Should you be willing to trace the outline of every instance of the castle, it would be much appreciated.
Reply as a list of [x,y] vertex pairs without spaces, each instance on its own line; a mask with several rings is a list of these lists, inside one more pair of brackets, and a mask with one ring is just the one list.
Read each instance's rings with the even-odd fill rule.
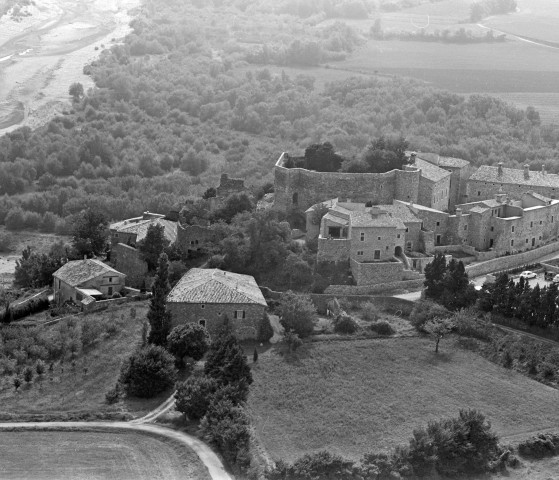
[[476,170],[465,160],[429,154],[410,154],[410,164],[401,169],[382,173],[334,173],[313,171],[302,168],[287,168],[285,162],[291,157],[283,152],[274,168],[275,190],[274,208],[287,213],[300,213],[306,216],[307,240],[318,240],[317,260],[348,261],[357,286],[421,278],[424,267],[431,262],[436,251],[449,252],[479,260],[485,260],[529,250],[557,240],[558,230],[559,200],[554,199],[559,191],[559,175],[530,171],[526,165],[524,170],[483,166]]

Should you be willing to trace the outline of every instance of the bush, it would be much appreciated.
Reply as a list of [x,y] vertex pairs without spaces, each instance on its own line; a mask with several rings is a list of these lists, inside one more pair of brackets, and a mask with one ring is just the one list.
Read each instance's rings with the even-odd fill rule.
[[95,318],[91,319],[85,319],[82,324],[81,335],[82,343],[85,348],[93,344],[103,333],[105,329],[103,322],[100,319]]
[[354,465],[352,461],[346,460],[337,455],[334,455],[326,451],[322,451],[312,454],[307,454],[297,460],[291,466],[283,462],[277,462],[275,468],[267,476],[268,479],[273,480],[323,479],[350,480],[354,479],[353,470]]
[[116,386],[109,390],[105,395],[105,402],[109,405],[115,404],[116,403],[120,400],[121,392],[119,385],[116,385]]
[[270,320],[268,315],[265,311],[259,323],[258,327],[258,331],[257,340],[262,343],[268,342],[274,335],[274,331],[271,325]]
[[119,382],[128,395],[145,398],[150,398],[170,387],[174,384],[177,375],[177,371],[174,365],[174,357],[163,348],[155,345],[149,345],[136,351],[129,358],[123,365],[120,373]]
[[549,456],[554,456],[559,454],[559,433],[540,433],[523,442],[518,445],[518,451],[520,455],[526,458],[531,458],[540,459]]
[[9,250],[13,243],[14,239],[14,238],[13,234],[6,232],[0,232],[0,252],[4,252],[9,251]]
[[316,308],[308,295],[300,295],[289,291],[282,294],[279,307],[280,322],[287,332],[292,330],[302,338],[308,337],[314,331],[314,324],[317,318]]
[[372,323],[369,327],[370,330],[377,333],[377,334],[385,336],[394,335],[395,331],[391,325],[388,322],[384,321],[380,321],[378,322]]
[[424,332],[424,325],[430,320],[437,318],[447,318],[451,316],[451,313],[444,307],[431,301],[423,300],[416,303],[410,315],[410,321],[415,328],[420,332]]
[[361,305],[361,318],[366,321],[375,321],[379,319],[379,312],[376,306],[371,302],[367,302]]
[[347,334],[353,334],[358,330],[359,326],[355,320],[351,316],[347,315],[339,315],[334,321],[334,331],[338,333]]
[[26,383],[30,383],[32,380],[34,375],[33,370],[30,366],[27,366],[23,371],[23,377]]
[[177,386],[177,390],[175,394],[175,406],[178,411],[182,413],[191,420],[198,420],[205,416],[208,409],[213,395],[219,387],[219,382],[214,378],[206,376],[196,376],[188,378],[185,382],[180,382]]
[[483,319],[478,318],[476,310],[471,307],[470,308],[461,310],[455,313],[451,318],[452,323],[455,325],[457,333],[461,336],[476,338],[481,340],[488,341],[491,337],[492,326],[489,318],[487,317]]
[[186,323],[173,328],[167,338],[168,349],[175,357],[178,365],[182,365],[184,356],[188,356],[197,361],[201,359],[209,348],[210,340],[207,330],[202,326],[195,323]]

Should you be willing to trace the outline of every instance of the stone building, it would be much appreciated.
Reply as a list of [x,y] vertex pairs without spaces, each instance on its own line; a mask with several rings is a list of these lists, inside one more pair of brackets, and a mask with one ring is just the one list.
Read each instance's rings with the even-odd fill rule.
[[95,259],[76,260],[68,262],[55,272],[53,273],[54,283],[53,281],[54,298],[57,303],[62,303],[69,300],[85,306],[104,296],[111,296],[115,293],[120,293],[124,286],[126,275]]
[[194,225],[183,225],[179,223],[177,229],[177,244],[185,249],[189,252],[198,251],[202,250],[214,241],[216,237],[214,230],[208,226],[192,224]]
[[256,282],[252,276],[237,274],[216,269],[205,269],[193,268],[183,276],[167,297],[167,307],[171,314],[174,326],[183,323],[197,323],[206,327],[210,335],[215,334],[224,323],[228,322],[236,336],[240,339],[256,339],[260,322],[264,314],[267,304]]
[[496,167],[483,165],[476,172],[472,174],[467,183],[466,191],[467,195],[467,202],[472,202],[494,198],[493,197],[498,190],[508,194],[514,200],[521,200],[524,193],[529,192],[537,193],[551,199],[559,198],[559,175],[548,173],[543,165],[541,171],[536,171],[530,170],[528,165],[524,165],[524,169],[505,168],[501,162]]
[[217,194],[217,198],[222,200],[233,194],[246,192],[246,188],[244,184],[244,180],[237,178],[229,178],[228,174],[223,173],[220,178],[220,183],[216,189]]

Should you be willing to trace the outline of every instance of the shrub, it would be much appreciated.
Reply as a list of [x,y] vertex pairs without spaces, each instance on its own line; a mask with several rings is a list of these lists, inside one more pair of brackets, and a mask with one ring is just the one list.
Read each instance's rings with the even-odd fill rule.
[[186,323],[173,328],[167,338],[168,351],[175,356],[178,365],[182,365],[184,356],[188,356],[197,361],[201,359],[209,348],[210,341],[207,330],[202,326],[195,323]]
[[120,373],[119,382],[123,387],[125,392],[129,395],[145,398],[149,398],[154,396],[173,385],[176,379],[177,373],[172,355],[167,352],[164,348],[154,345],[149,345],[134,352],[123,365]]
[[45,364],[42,360],[38,360],[35,366],[35,370],[37,374],[38,375],[40,376],[44,374],[46,367],[45,369]]
[[292,331],[289,331],[285,333],[283,341],[288,346],[289,352],[293,352],[297,350],[303,343],[303,342],[300,338],[296,333]]
[[548,362],[544,361],[544,362],[540,363],[537,368],[538,372],[538,378],[545,381],[552,381],[555,377],[557,370],[556,366]]
[[203,375],[191,377],[177,385],[177,390],[175,394],[175,406],[178,411],[182,413],[191,420],[198,420],[205,416],[209,406],[213,395],[219,387],[218,381],[211,377]]
[[314,328],[314,324],[317,318],[316,308],[308,295],[300,295],[289,291],[282,294],[279,307],[280,322],[286,331],[292,330],[302,338],[304,338],[312,334]]
[[247,385],[252,384],[253,380],[251,370],[246,357],[242,348],[235,337],[230,333],[224,332],[216,337],[210,346],[204,367],[205,374],[213,377],[223,384],[227,384],[231,383],[236,384],[243,382]]
[[442,306],[430,301],[423,300],[418,302],[417,302],[412,311],[410,317],[410,321],[415,328],[420,332],[424,332],[424,325],[430,320],[437,318],[448,318],[452,314]]
[[258,327],[258,331],[257,340],[262,343],[268,342],[274,335],[274,331],[270,322],[268,314],[265,311],[259,323]]
[[16,392],[21,385],[21,383],[22,383],[20,378],[18,377],[14,377],[13,380],[13,384]]
[[472,308],[463,309],[455,313],[451,318],[452,323],[455,325],[457,333],[461,336],[476,338],[481,340],[488,341],[491,337],[491,332],[492,330],[491,323],[488,317],[481,319],[477,317],[476,311]]
[[105,326],[101,320],[96,318],[84,320],[81,331],[81,338],[83,346],[87,347],[93,344],[103,333],[105,329]]
[[559,454],[559,433],[540,433],[523,442],[518,445],[518,452],[522,457],[540,459],[549,456],[553,456]]
[[301,479],[326,479],[349,480],[354,479],[353,472],[354,465],[352,461],[346,460],[337,455],[334,455],[326,451],[322,451],[312,454],[307,454],[296,460],[291,466],[283,462],[277,462],[273,471],[269,473],[267,477],[271,480],[281,479],[290,480]]
[[33,370],[30,366],[28,366],[24,368],[23,373],[23,377],[26,383],[30,383],[32,380],[34,375]]
[[394,335],[395,331],[391,325],[388,322],[384,321],[380,321],[378,322],[372,323],[369,327],[370,330],[377,333],[377,334],[385,336]]
[[377,307],[371,302],[365,302],[361,307],[361,317],[363,320],[370,321],[375,321],[379,319],[379,313]]
[[334,321],[334,331],[338,333],[347,334],[353,334],[358,330],[359,326],[355,320],[351,316],[347,315],[339,315]]
[[9,250],[13,243],[14,239],[14,235],[8,232],[0,232],[0,251],[5,252]]
[[105,402],[109,405],[115,404],[119,401],[121,394],[121,390],[118,384],[117,385],[109,390],[105,395]]

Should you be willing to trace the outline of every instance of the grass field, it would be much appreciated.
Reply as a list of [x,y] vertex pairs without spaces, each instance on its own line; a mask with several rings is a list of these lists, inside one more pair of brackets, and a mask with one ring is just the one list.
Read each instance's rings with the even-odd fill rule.
[[[112,336],[107,336],[92,346],[79,353],[74,368],[68,358],[64,364],[56,362],[52,373],[47,370],[41,378],[35,377],[30,385],[22,385],[17,392],[13,388],[11,375],[0,377],[0,415],[13,414],[21,415],[38,414],[56,415],[57,414],[95,412],[131,412],[139,417],[163,402],[166,398],[167,393],[148,401],[133,399],[111,406],[105,404],[105,393],[116,384],[121,364],[137,346],[141,336],[142,323],[146,316],[147,302],[136,302],[114,307],[110,310],[78,317],[80,322],[86,322],[96,318],[112,316],[119,327],[119,332]],[[135,320],[130,317],[130,307],[136,308]]]
[[507,102],[512,103],[522,108],[529,106],[535,107],[539,113],[541,118],[544,123],[550,123],[554,122],[559,124],[559,93],[498,93],[497,96]]
[[273,349],[261,355],[257,364],[253,367],[254,383],[251,387],[249,406],[259,438],[273,458],[293,460],[308,452],[326,449],[356,460],[367,452],[385,450],[408,441],[414,428],[433,419],[456,415],[461,408],[476,408],[483,412],[492,423],[499,435],[519,434],[559,425],[558,391],[491,363],[473,353],[453,347],[451,339],[442,341],[442,354],[435,356],[433,343],[429,339],[415,338],[306,343],[296,359],[286,360]]
[[57,480],[63,478],[70,478],[76,480],[94,479],[175,480],[210,480],[209,473],[196,454],[190,450],[148,435],[138,433],[90,432],[35,432],[3,432],[0,436],[0,450],[2,454],[2,464],[0,468],[0,477],[4,480],[13,480],[27,478],[39,478],[43,480]]

